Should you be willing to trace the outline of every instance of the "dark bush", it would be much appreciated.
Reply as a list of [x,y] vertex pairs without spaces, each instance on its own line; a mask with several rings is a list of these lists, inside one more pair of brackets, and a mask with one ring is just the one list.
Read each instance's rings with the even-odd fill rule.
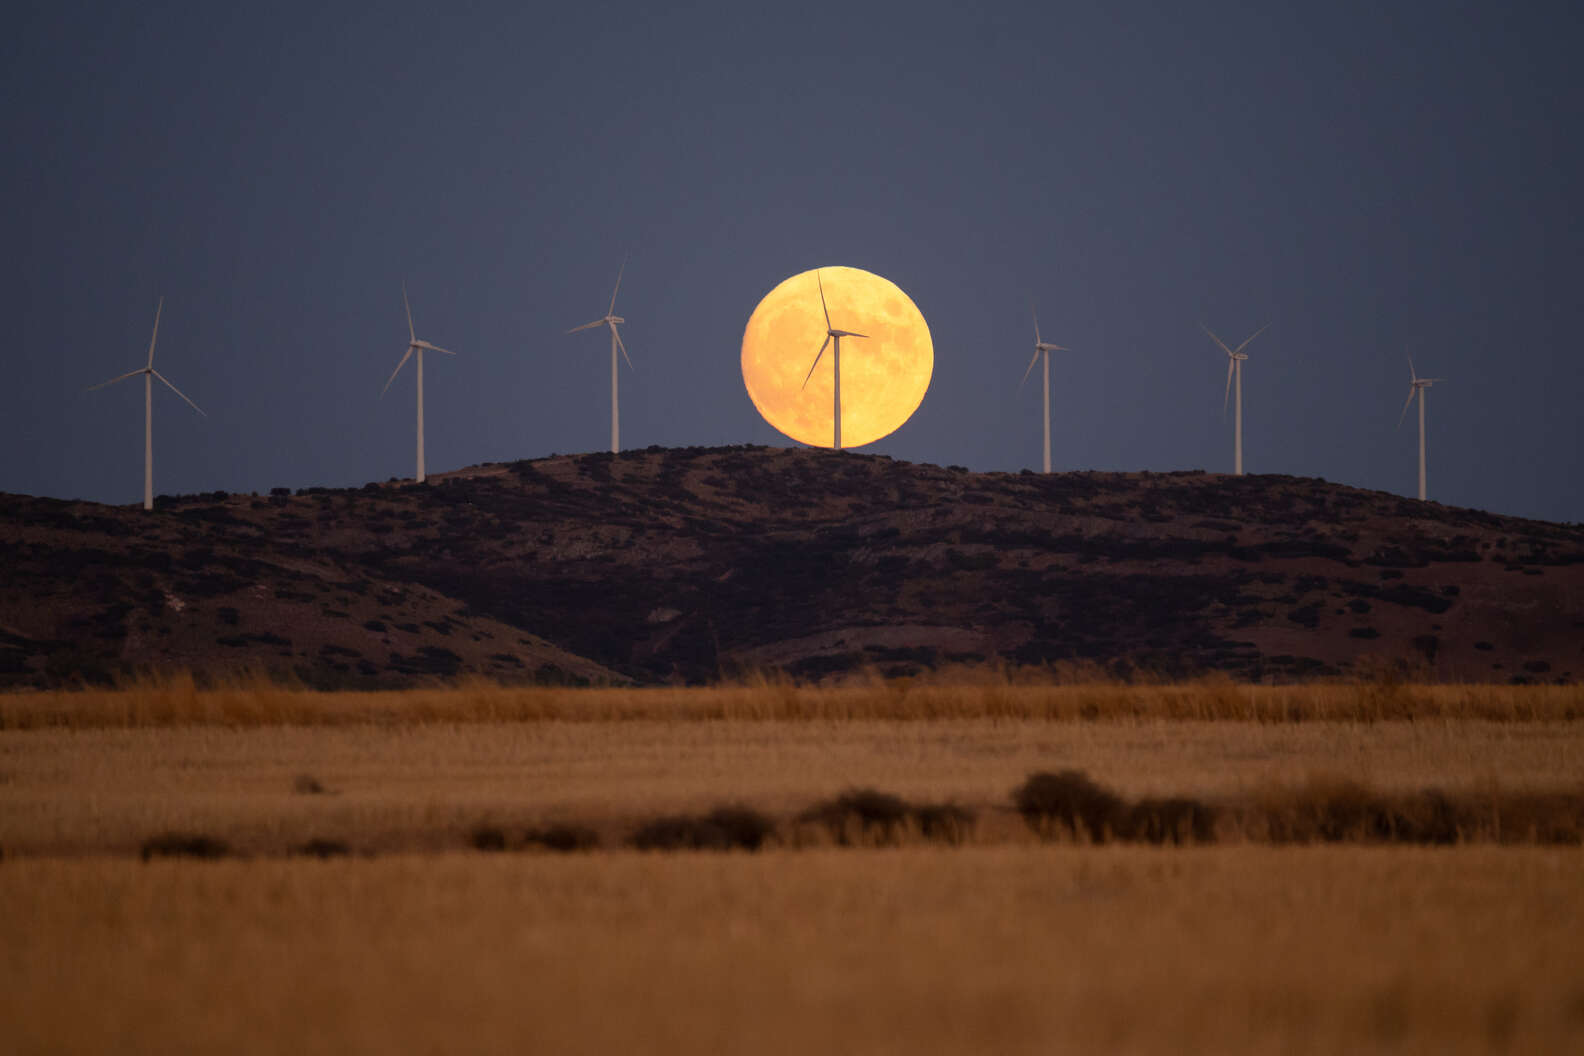
[[913,811],[922,837],[927,840],[955,845],[961,844],[971,836],[977,817],[972,810],[953,803],[919,805]]
[[1432,789],[1417,795],[1393,796],[1381,793],[1349,780],[1317,779],[1264,804],[1264,820],[1267,838],[1274,843],[1347,842],[1390,842],[1436,844],[1454,843],[1461,837],[1457,809],[1445,795]]
[[323,859],[350,855],[350,848],[346,842],[319,838],[313,838],[293,850],[295,854]]
[[1157,844],[1171,843],[1175,845],[1213,842],[1215,838],[1215,809],[1193,798],[1173,797],[1163,799],[1146,798],[1134,804],[1128,811],[1119,835],[1126,839]]
[[329,793],[327,789],[315,776],[303,774],[296,777],[293,784],[294,793],[309,795],[321,795]]
[[720,807],[704,816],[677,815],[658,818],[644,824],[630,838],[631,845],[641,850],[758,850],[775,831],[773,823],[765,816],[749,808],[738,806]]
[[1055,839],[1063,828],[1074,838],[1103,844],[1119,827],[1119,822],[1124,821],[1122,800],[1117,795],[1092,781],[1081,771],[1068,770],[1057,773],[1042,772],[1033,774],[1014,793],[1016,808],[1030,827],[1044,839]]
[[728,846],[748,850],[758,850],[775,834],[775,825],[768,817],[753,809],[738,805],[732,805],[718,808],[705,816],[705,821],[716,826],[725,834]]
[[503,830],[495,826],[484,825],[474,828],[469,837],[470,845],[476,850],[489,852],[502,851],[506,849],[506,839]]
[[822,825],[837,844],[844,846],[858,844],[889,843],[899,841],[904,832],[911,812],[907,803],[898,797],[872,789],[854,789],[832,800],[817,804],[800,814],[797,821]]
[[205,835],[170,832],[157,835],[145,840],[141,847],[141,857],[145,862],[155,857],[190,857],[209,860],[222,858],[230,853],[229,845],[223,840]]
[[598,834],[592,829],[582,826],[563,824],[558,824],[539,829],[529,830],[524,837],[528,844],[539,846],[547,850],[564,853],[594,850],[599,846],[600,840]]

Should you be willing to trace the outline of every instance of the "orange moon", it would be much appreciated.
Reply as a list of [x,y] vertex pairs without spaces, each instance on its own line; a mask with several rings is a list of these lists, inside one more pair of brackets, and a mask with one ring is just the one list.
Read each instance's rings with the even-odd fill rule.
[[762,299],[748,320],[742,344],[742,372],[749,397],[762,416],[780,432],[807,445],[831,447],[834,441],[834,350],[827,346],[812,376],[807,376],[828,330],[818,285],[821,280],[832,328],[868,335],[841,339],[842,448],[858,447],[883,438],[901,426],[921,404],[933,373],[933,345],[926,321],[911,299],[891,281],[861,269],[832,266],[800,273],[781,282]]

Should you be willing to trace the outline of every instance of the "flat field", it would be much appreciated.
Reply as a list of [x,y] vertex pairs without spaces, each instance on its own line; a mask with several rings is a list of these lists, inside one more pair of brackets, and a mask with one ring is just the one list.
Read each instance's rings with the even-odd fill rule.
[[[1011,791],[1033,771],[1081,770],[1124,797],[1190,796],[1229,805],[1323,778],[1398,793],[1436,787],[1458,796],[1584,791],[1584,729],[1577,692],[1440,687],[1334,688],[1231,718],[1213,710],[1241,687],[1094,687],[1088,706],[1021,687],[969,687],[959,699],[878,685],[832,700],[798,687],[736,687],[735,704],[679,691],[519,691],[473,687],[411,701],[229,688],[221,701],[194,687],[162,685],[133,698],[37,694],[0,699],[0,1031],[8,1051],[1107,1052],[1575,1052],[1584,1047],[1584,850],[1576,845],[1367,846],[1355,841],[1278,847],[1236,837],[1205,847],[1040,843],[1012,808]],[[741,802],[784,824],[810,804],[859,786],[972,808],[981,820],[966,843],[847,848],[776,845],[758,853],[637,853],[623,841],[644,818]],[[473,851],[470,838],[483,825],[510,834],[559,822],[590,826],[606,849],[586,854]],[[137,857],[145,839],[169,831],[212,836],[233,852],[220,861]],[[353,853],[324,861],[289,853],[312,838],[344,844]],[[1359,717],[1386,698],[1392,717]]]

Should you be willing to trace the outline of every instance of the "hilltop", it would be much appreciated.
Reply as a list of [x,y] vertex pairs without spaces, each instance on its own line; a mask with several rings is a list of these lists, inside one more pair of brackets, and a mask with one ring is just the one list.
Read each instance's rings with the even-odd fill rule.
[[255,666],[293,672],[314,686],[388,686],[473,673],[507,681],[704,681],[745,669],[778,668],[805,679],[870,668],[897,675],[955,663],[1096,663],[1117,674],[1187,675],[1214,670],[1263,681],[1334,675],[1399,661],[1440,679],[1572,681],[1584,674],[1584,529],[1426,503],[1312,479],[1184,473],[979,473],[826,450],[761,448],[653,449],[479,465],[430,479],[259,496],[218,493],[160,498],[156,510],[0,495],[0,680],[11,686],[105,678],[128,668],[176,666],[212,673]]

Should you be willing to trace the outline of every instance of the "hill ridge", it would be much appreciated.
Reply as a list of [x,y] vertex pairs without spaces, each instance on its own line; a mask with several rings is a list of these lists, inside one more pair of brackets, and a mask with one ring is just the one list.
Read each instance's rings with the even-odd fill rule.
[[702,681],[765,665],[813,679],[869,668],[900,676],[951,663],[1083,664],[1177,676],[1213,670],[1265,681],[1346,674],[1389,663],[1448,680],[1574,680],[1584,672],[1584,529],[1429,503],[1304,477],[1167,472],[981,473],[819,448],[653,448],[476,465],[411,481],[255,495],[161,496],[154,510],[0,495],[0,553],[9,571],[0,593],[0,678],[15,686],[104,677],[133,666],[181,666],[216,673],[251,665],[292,672],[314,686],[382,686],[474,673],[506,681]]

